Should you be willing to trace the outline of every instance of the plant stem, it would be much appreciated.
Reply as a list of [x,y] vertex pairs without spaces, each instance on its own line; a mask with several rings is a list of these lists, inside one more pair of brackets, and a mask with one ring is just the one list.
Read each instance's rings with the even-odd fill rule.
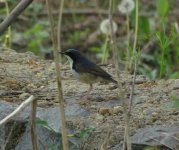
[[[8,31],[6,35],[5,36],[5,42],[4,42],[6,47],[11,48],[11,26],[9,26],[8,29]],[[5,0],[6,14],[8,17],[10,10],[9,12],[9,7],[8,2],[9,1]]]
[[106,35],[105,43],[103,47],[103,53],[102,60],[102,64],[106,63],[107,62],[107,58],[108,54],[109,53],[107,49],[108,48],[108,44],[109,38],[108,40],[108,35]]
[[[109,13],[110,27],[111,43],[113,54],[113,58],[115,66],[117,78],[118,84],[118,89],[120,86],[120,74],[118,62],[117,48],[116,44],[115,37],[113,30],[112,21],[112,6],[113,0],[110,0],[109,3]],[[127,150],[131,150],[131,142],[129,132],[130,132],[129,119],[127,112],[125,108],[125,103],[123,100],[123,103],[124,107],[123,105],[125,120],[125,126],[124,141],[124,145],[125,149],[127,145]],[[123,98],[125,94],[124,94],[126,90],[118,93],[122,93],[123,96]]]
[[117,80],[118,82],[118,86],[119,88],[120,78],[120,74],[118,60],[118,54],[116,45],[116,41],[115,36],[113,31],[112,20],[112,6],[113,0],[110,0],[109,3],[109,14],[110,28],[110,44],[112,48],[113,57],[113,61],[115,62],[113,62],[115,66]]
[[[58,27],[59,35],[57,35],[55,29],[54,20],[52,14],[52,12],[50,4],[50,0],[46,0],[48,13],[51,29],[52,34],[53,50],[55,63],[56,73],[58,89],[58,95],[60,111],[61,127],[62,136],[63,150],[67,150],[69,149],[68,142],[66,127],[65,111],[64,108],[64,102],[62,90],[61,78],[60,74],[61,74],[59,62],[59,56],[58,47],[61,48],[60,36],[61,36],[60,32],[62,16],[64,0],[61,0],[60,7],[60,12],[59,16]],[[58,36],[58,40],[57,38]]]
[[136,0],[136,8],[135,21],[135,32],[134,37],[133,50],[133,56],[135,54],[137,42],[138,28],[138,10],[139,8],[138,7],[139,3],[138,5],[138,0]]
[[37,104],[37,100],[34,100],[32,103],[31,118],[31,137],[33,150],[38,150],[38,143],[37,139],[36,126],[36,116]]
[[[130,32],[129,19],[129,14],[127,11],[126,18],[127,32],[127,57],[126,62],[130,61],[130,49],[129,51],[130,47]],[[129,66],[128,65],[127,63],[126,65],[126,70],[127,70]]]
[[[64,4],[64,0],[60,0],[61,4],[60,5],[59,13],[58,17],[59,15],[58,22],[58,26],[57,31],[58,29],[57,34],[57,38],[58,50],[61,51],[61,28],[62,16]],[[60,56],[61,56],[61,55],[60,54]]]
[[134,72],[133,76],[132,87],[130,95],[129,104],[129,108],[128,113],[130,117],[132,105],[134,93],[135,85],[136,76],[137,64],[137,59],[135,56],[134,65]]

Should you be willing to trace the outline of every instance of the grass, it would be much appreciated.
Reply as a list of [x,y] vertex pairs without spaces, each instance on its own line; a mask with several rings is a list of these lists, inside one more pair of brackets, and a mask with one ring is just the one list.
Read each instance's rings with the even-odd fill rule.
[[[117,39],[123,37],[127,37],[119,43],[117,45],[119,56],[120,59],[125,60],[131,64],[133,60],[135,54],[134,49],[142,49],[147,43],[147,42],[153,38],[157,38],[158,41],[154,44],[152,49],[149,49],[147,53],[145,52],[141,53],[142,56],[152,57],[152,60],[147,60],[146,57],[142,58],[138,72],[139,74],[143,74],[151,78],[178,78],[179,54],[178,50],[179,46],[178,42],[179,34],[177,30],[177,22],[170,22],[169,13],[171,11],[172,5],[168,0],[157,0],[153,3],[155,10],[150,11],[155,13],[157,18],[152,18],[148,16],[137,14],[135,14],[135,9],[131,12],[124,15],[125,21],[122,25],[118,26],[118,31],[116,35]],[[47,52],[50,53],[51,49],[49,39],[49,30],[46,30],[48,25],[47,20],[45,21],[43,17],[39,18],[39,15],[43,9],[43,5],[41,3],[37,3],[30,6],[24,13],[25,15],[29,15],[31,19],[29,20],[27,25],[27,29],[21,33],[24,38],[23,40],[27,43],[28,49],[37,54],[40,55]],[[97,29],[99,24],[102,19],[107,17],[100,16],[100,19],[96,21],[96,25],[91,28],[89,27],[84,30],[76,30],[68,32],[63,33],[62,38],[68,43],[70,48],[76,48],[72,46],[81,42],[83,36],[87,38]],[[104,36],[97,36],[101,43],[97,45],[92,45],[88,46],[86,50],[90,51],[96,55],[101,56],[101,63],[108,63],[111,58],[111,54],[108,37]],[[71,26],[74,24],[82,22],[86,20],[85,14],[78,15],[75,13],[70,14],[72,15],[65,16],[64,23],[67,28],[66,24]],[[13,34],[10,28],[5,36],[1,37],[1,41],[5,47],[11,47],[11,41]],[[69,1],[69,8],[74,7],[80,7],[83,9],[87,8],[90,4],[86,1],[80,2]],[[3,13],[9,14],[9,8],[11,8],[14,2],[5,1],[8,2],[1,11]],[[96,8],[105,9],[103,8],[108,7],[107,3],[102,4],[100,1]],[[118,9],[118,3],[114,1],[112,9],[116,12]],[[139,25],[134,24],[135,16],[139,19]],[[139,1],[140,9],[144,10],[143,7],[144,4]],[[120,30],[125,29],[125,33],[121,36]],[[134,33],[136,26],[139,26],[138,32]],[[137,44],[135,41],[135,36],[137,36],[139,40]],[[47,22],[45,24],[35,23],[40,21]],[[119,19],[115,16],[113,16],[115,22]],[[68,9],[68,3],[64,6]],[[13,29],[13,32],[17,32],[17,31]],[[81,43],[85,48],[84,43]],[[16,24],[13,28],[18,26]],[[96,6],[96,3],[92,4]],[[8,3],[10,6],[8,7]]]

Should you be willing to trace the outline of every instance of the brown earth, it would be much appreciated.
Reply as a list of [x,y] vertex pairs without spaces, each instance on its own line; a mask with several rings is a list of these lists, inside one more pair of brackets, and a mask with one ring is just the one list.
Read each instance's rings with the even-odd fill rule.
[[[36,96],[38,100],[38,106],[43,107],[49,107],[52,105],[58,105],[57,94],[57,87],[55,75],[54,62],[49,60],[43,60],[29,52],[25,53],[17,53],[11,50],[6,50],[0,49],[0,101],[6,101],[20,104],[28,95],[32,94]],[[122,104],[124,99],[126,101],[129,99],[118,96],[121,89],[116,89],[112,83],[108,84],[101,83],[97,83],[89,98],[89,104],[80,106],[91,112],[89,116],[79,116],[67,118],[67,124],[79,133],[86,128],[93,129],[81,145],[85,149],[99,149],[105,138],[109,130],[111,130],[111,134],[109,142],[109,148],[121,142],[123,138],[125,124]],[[143,76],[137,76],[137,83],[135,87],[131,118],[130,123],[131,131],[131,135],[135,134],[137,129],[147,127],[158,125],[169,127],[174,126],[179,126],[179,109],[176,108],[175,102],[172,97],[179,97],[179,80],[160,80],[152,81]],[[69,68],[67,64],[62,66],[62,74],[63,82],[62,80],[64,98],[66,102],[66,105],[72,105],[75,103],[79,103],[81,95],[83,95],[89,86],[81,83],[72,78]],[[132,79],[131,75],[121,73],[121,80],[129,83]],[[110,66],[105,66],[105,70],[114,75],[114,69]],[[126,97],[129,97],[131,84],[128,84],[127,88]]]

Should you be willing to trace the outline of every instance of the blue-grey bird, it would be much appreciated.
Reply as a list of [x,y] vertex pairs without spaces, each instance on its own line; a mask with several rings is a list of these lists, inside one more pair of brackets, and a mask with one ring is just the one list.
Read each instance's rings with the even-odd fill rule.
[[114,80],[110,74],[109,74],[100,67],[87,58],[83,55],[77,50],[73,49],[69,49],[65,51],[59,53],[66,55],[69,61],[70,61],[70,65],[73,76],[79,80],[80,82],[85,83],[90,85],[90,87],[86,94],[83,98],[83,100],[87,100],[87,98],[89,95],[89,94],[93,87],[92,88],[92,84],[93,84],[100,81],[107,81],[112,82],[116,84],[117,84],[117,81]]

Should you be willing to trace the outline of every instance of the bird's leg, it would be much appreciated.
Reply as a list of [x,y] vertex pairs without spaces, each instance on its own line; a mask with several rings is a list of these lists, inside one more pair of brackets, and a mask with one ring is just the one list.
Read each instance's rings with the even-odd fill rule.
[[79,103],[83,104],[86,104],[88,102],[87,99],[93,87],[91,83],[90,86],[86,94],[82,97],[82,101]]

